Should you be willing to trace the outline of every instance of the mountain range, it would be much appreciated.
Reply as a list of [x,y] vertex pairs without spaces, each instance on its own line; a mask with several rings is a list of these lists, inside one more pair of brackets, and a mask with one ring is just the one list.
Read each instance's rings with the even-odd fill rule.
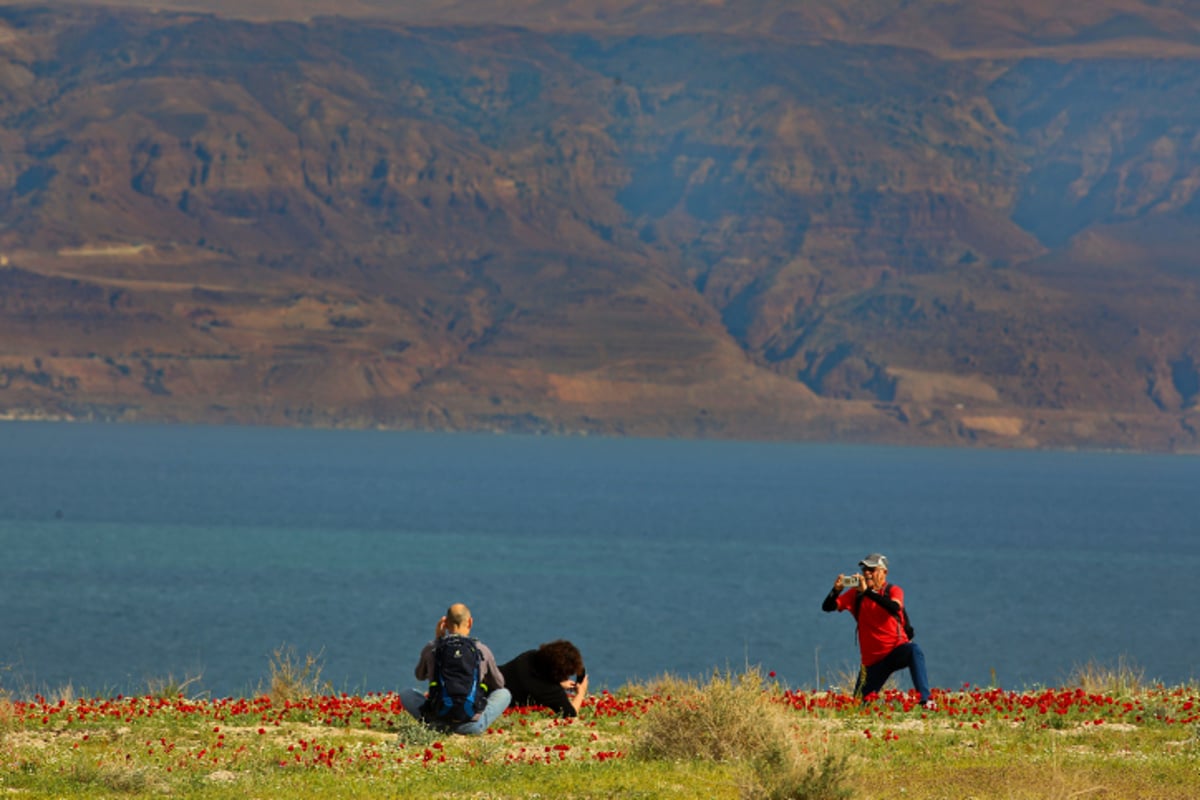
[[1097,0],[1066,11],[1023,0],[691,0],[182,0],[29,4],[0,0],[0,414],[14,418],[134,420],[1197,452],[1200,444],[1200,3],[1190,0]]

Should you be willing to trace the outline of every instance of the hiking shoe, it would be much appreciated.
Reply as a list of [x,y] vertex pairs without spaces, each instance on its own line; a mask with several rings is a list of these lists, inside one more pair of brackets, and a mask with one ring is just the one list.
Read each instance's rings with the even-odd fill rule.
[[921,704],[920,706],[923,710],[932,712],[937,711],[938,707],[936,702],[934,700],[930,699]]

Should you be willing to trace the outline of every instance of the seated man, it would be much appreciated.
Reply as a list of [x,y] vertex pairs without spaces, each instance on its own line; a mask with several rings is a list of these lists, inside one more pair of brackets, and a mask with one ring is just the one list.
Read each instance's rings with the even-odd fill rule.
[[434,639],[423,647],[415,672],[417,680],[430,681],[427,694],[415,689],[402,690],[399,694],[405,709],[413,716],[433,726],[458,734],[481,734],[501,716],[512,700],[503,676],[497,667],[493,653],[486,645],[469,636],[474,622],[465,604],[455,603],[437,623]]

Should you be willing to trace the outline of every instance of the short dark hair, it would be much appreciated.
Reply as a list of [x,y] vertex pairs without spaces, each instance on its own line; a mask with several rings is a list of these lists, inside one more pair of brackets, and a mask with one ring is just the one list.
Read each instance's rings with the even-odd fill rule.
[[555,682],[559,682],[582,673],[584,666],[580,651],[569,641],[560,639],[540,645],[537,651],[539,659],[549,678]]

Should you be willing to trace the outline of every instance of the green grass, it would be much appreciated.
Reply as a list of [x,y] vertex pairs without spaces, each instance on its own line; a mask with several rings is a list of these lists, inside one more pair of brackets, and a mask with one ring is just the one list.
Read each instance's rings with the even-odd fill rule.
[[1194,798],[1200,777],[1200,693],[1195,686],[1158,687],[1092,668],[1093,691],[1080,686],[1010,692],[994,688],[936,692],[937,712],[920,710],[914,694],[892,690],[866,705],[837,693],[789,691],[758,672],[716,673],[703,682],[669,677],[591,699],[577,720],[560,720],[539,710],[510,710],[490,732],[480,737],[441,736],[411,721],[394,695],[297,694],[320,685],[316,670],[302,671],[287,692],[247,698],[188,699],[188,681],[167,681],[138,697],[0,697],[0,793],[17,798],[263,797],[578,798],[734,798],[748,800],[863,798],[1153,798],[1164,800]]

